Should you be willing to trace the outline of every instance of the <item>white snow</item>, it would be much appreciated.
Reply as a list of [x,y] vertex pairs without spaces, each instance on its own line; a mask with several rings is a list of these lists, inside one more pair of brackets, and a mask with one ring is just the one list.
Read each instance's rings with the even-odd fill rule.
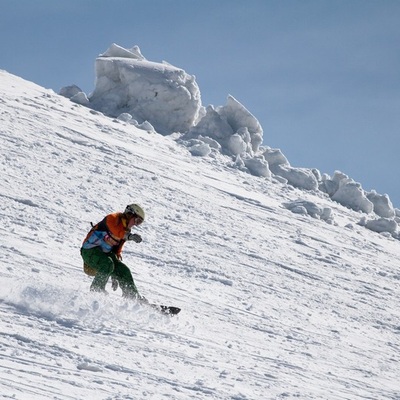
[[159,133],[166,134],[188,130],[198,118],[201,105],[200,92],[194,76],[189,75],[183,70],[166,63],[159,63],[148,61],[141,55],[140,50],[137,46],[127,50],[113,44],[107,51],[96,59],[96,84],[94,92],[89,96],[90,104],[95,108],[109,115],[116,117],[122,113],[128,113],[140,123],[148,120]]
[[[171,135],[159,134],[156,121],[122,109],[110,117],[102,114],[91,102],[85,106],[0,70],[1,209],[0,364],[0,397],[19,399],[371,399],[400,399],[399,368],[400,352],[399,288],[399,209],[393,209],[388,196],[363,192],[362,187],[344,174],[322,175],[318,171],[292,167],[281,151],[260,145],[262,129],[245,107],[231,97],[226,108],[208,107],[203,120]],[[145,208],[147,220],[138,230],[144,239],[141,244],[127,243],[123,259],[132,269],[139,291],[153,302],[181,306],[181,315],[170,319],[133,302],[123,301],[119,290],[106,297],[88,292],[91,280],[83,272],[79,249],[91,223],[135,200]],[[119,70],[142,63],[172,79],[191,79],[171,66],[163,70],[141,57],[139,48],[116,54],[115,49],[104,58],[116,58]],[[153,103],[149,116],[168,111],[168,101]],[[304,186],[314,179],[319,185],[308,190]],[[213,126],[225,127],[220,136]],[[114,106],[122,98],[116,90]],[[76,96],[80,89],[70,90]]]
[[[177,141],[188,148],[192,155],[203,157],[219,157],[220,153],[228,157],[227,164],[259,177],[270,178],[273,174],[277,180],[301,189],[312,191],[321,191],[328,194],[336,201],[349,208],[369,214],[373,212],[383,218],[393,218],[396,212],[387,194],[379,194],[374,191],[366,192],[361,185],[340,171],[335,171],[332,178],[314,168],[293,167],[280,150],[261,145],[264,140],[262,127],[254,115],[232,96],[228,94],[226,106],[210,106],[204,107],[201,103],[201,93],[194,76],[164,61],[162,63],[149,61],[143,56],[140,49],[137,45],[128,50],[113,43],[107,50],[96,59],[96,83],[94,91],[88,96],[75,85],[65,87],[60,90],[60,94],[79,104],[92,108],[148,131],[156,131],[164,135],[179,133]],[[304,149],[308,149],[308,144],[304,143]]]

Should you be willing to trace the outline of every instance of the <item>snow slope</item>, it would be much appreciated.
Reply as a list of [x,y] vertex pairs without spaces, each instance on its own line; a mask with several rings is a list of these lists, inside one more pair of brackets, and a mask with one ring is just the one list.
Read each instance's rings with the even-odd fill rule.
[[[178,145],[171,136],[162,136],[107,117],[27,81],[0,70],[1,205],[0,288],[0,398],[23,399],[400,399],[399,367],[400,333],[399,308],[399,240],[373,232],[358,224],[362,214],[343,207],[320,192],[308,192],[232,169],[218,159],[193,158],[187,148]],[[135,200],[145,208],[147,220],[138,230],[145,240],[140,244],[127,243],[123,260],[132,268],[139,291],[152,301],[176,305],[184,311],[172,319],[120,298],[120,290],[105,297],[89,292],[90,279],[82,271],[79,247],[92,222],[98,222],[107,213],[119,210]],[[292,212],[284,205],[300,199],[332,212],[330,220]]]

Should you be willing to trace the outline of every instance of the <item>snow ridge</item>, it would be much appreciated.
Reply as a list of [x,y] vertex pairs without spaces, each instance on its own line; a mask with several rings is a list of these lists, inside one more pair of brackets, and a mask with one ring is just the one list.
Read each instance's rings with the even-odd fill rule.
[[96,59],[96,83],[95,90],[89,97],[74,85],[61,89],[60,93],[75,102],[97,110],[142,129],[167,135],[175,134],[177,142],[187,147],[193,156],[221,159],[220,154],[224,155],[226,164],[264,179],[275,179],[301,189],[312,191],[320,191],[346,207],[369,214],[368,221],[359,221],[362,225],[369,229],[399,237],[398,226],[400,219],[400,210],[394,208],[387,194],[381,195],[374,191],[366,192],[361,185],[340,171],[335,171],[332,177],[315,169],[293,167],[279,149],[272,149],[268,146],[263,146],[263,130],[257,119],[238,100],[229,95],[225,106],[202,106],[200,90],[194,77],[166,62],[159,63],[146,60],[137,45],[127,50],[113,43],[108,50]]

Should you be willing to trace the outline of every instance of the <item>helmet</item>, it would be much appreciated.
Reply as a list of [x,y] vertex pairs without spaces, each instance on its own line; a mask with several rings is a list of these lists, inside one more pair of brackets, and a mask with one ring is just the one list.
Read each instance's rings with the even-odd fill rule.
[[140,217],[144,220],[145,218],[145,214],[142,208],[137,204],[131,204],[126,206],[124,213],[129,213],[134,214]]

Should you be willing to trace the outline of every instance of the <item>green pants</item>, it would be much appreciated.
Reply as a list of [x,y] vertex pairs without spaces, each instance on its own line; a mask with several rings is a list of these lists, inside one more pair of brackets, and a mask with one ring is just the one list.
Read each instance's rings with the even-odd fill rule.
[[110,276],[114,277],[118,282],[124,297],[135,298],[139,296],[139,294],[134,282],[132,275],[129,268],[124,263],[120,261],[114,253],[104,253],[99,246],[89,249],[81,249],[81,256],[86,264],[97,271],[94,279],[91,285],[91,291],[103,292]]

